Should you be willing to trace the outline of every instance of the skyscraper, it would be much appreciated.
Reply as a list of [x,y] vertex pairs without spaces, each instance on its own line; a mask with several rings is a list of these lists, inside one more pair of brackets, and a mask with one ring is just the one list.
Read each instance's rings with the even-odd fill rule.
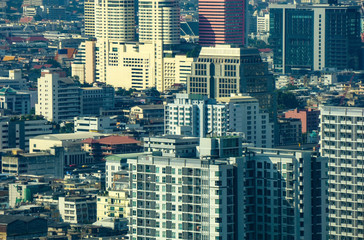
[[175,0],[140,0],[139,3],[139,41],[143,43],[180,44],[180,14],[179,1]]
[[273,47],[274,56],[273,63],[275,72],[288,73],[298,71],[320,71],[325,68],[350,69],[359,69],[360,37],[360,19],[359,6],[331,5],[324,4],[316,5],[270,4],[270,43]]
[[330,240],[345,240],[349,239],[354,240],[360,240],[364,239],[364,109],[351,107],[335,107],[325,106],[321,108],[321,138],[320,143],[322,156],[329,158],[328,168],[328,183],[329,187],[328,192],[328,208],[329,212],[328,219],[328,232]]
[[198,94],[205,95],[211,98],[229,97],[234,93],[246,93],[258,99],[261,108],[269,111],[273,117],[275,111],[274,90],[274,80],[272,76],[268,71],[267,63],[263,62],[257,49],[237,48],[224,45],[225,46],[207,47],[203,47],[197,59],[192,65],[192,73],[187,79],[187,92],[191,94]]
[[213,46],[217,44],[228,44],[245,45],[245,32],[246,28],[245,24],[246,0],[225,0],[221,1],[215,0],[199,0],[199,43],[202,45],[209,45]]
[[114,0],[95,0],[94,10],[95,12],[95,37],[99,40],[103,39],[112,40],[127,41],[131,41],[135,40],[135,29],[134,6],[134,1]]
[[94,37],[95,35],[95,0],[85,0],[84,3],[84,21],[85,35],[90,37]]

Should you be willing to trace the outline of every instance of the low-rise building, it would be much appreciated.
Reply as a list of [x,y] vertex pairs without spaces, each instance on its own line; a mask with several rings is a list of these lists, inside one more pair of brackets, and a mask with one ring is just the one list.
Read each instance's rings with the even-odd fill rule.
[[23,175],[21,174],[30,175],[49,176],[57,178],[63,178],[64,174],[63,172],[64,166],[64,149],[59,147],[53,147],[47,152],[26,153],[15,151],[11,154],[2,157],[2,173],[7,173],[17,175]]
[[124,190],[112,191],[105,192],[104,194],[99,194],[97,197],[97,221],[99,221],[110,217],[113,218],[127,218],[129,215],[130,210],[129,207],[128,189],[127,188],[128,182],[125,182],[125,188]]
[[91,132],[110,133],[114,133],[120,130],[117,127],[117,120],[116,116],[112,117],[108,116],[96,116],[94,117],[75,117],[74,120],[74,132]]
[[95,159],[100,160],[109,155],[129,153],[139,152],[142,151],[142,147],[140,145],[141,142],[134,139],[134,138],[127,136],[118,136],[110,136],[98,139],[93,139],[89,138],[82,141],[84,151],[89,151],[90,153]]
[[13,70],[9,70],[8,75],[6,76],[0,76],[0,85],[1,87],[5,87],[7,86],[12,88],[18,90],[26,89],[26,79],[22,78],[22,72],[20,69],[17,69]]
[[0,91],[0,109],[8,110],[10,115],[11,114],[18,115],[16,114],[23,115],[28,114],[31,112],[30,99],[31,98],[29,93],[19,91],[12,89],[14,88],[7,87],[3,87]]
[[42,218],[37,218],[26,216],[0,215],[0,239],[8,240],[13,239],[33,239],[41,237],[46,237],[48,228],[47,227],[47,220]]
[[320,114],[320,110],[316,109],[309,108],[307,109],[297,109],[285,112],[285,118],[291,118],[300,119],[302,124],[302,133],[310,133],[314,130],[318,130],[319,128],[320,119],[319,118]]
[[96,197],[92,196],[72,196],[70,197],[59,197],[59,210],[63,221],[66,222],[80,224],[87,224],[92,223],[96,221]]
[[29,202],[33,201],[33,196],[34,194],[48,191],[51,189],[49,184],[48,183],[40,182],[30,182],[26,181],[28,182],[21,182],[10,184],[9,185],[9,206],[11,207],[15,207],[25,202]]
[[1,133],[0,149],[13,148],[19,148],[25,150],[29,150],[29,139],[39,135],[49,134],[52,133],[52,125],[48,121],[38,116],[33,118],[17,117],[0,117],[0,129]]

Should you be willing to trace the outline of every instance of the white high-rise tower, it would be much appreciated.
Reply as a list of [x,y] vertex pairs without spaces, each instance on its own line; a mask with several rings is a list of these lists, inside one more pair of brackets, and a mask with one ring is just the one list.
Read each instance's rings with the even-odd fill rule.
[[145,43],[156,43],[160,42],[163,44],[180,44],[180,13],[179,2],[176,0],[144,0],[139,2],[139,41]]

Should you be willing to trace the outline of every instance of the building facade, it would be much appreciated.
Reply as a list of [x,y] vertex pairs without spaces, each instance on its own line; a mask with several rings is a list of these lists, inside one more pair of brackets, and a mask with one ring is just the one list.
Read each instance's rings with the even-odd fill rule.
[[115,91],[113,87],[109,86],[102,86],[100,87],[88,87],[80,88],[81,110],[81,115],[86,116],[95,116],[100,115],[100,111],[103,109],[104,110],[109,110],[114,108],[115,102]]
[[[240,234],[237,239],[259,239],[263,240],[294,239],[306,240],[327,239],[326,224],[327,194],[327,158],[320,157],[308,151],[294,151],[274,149],[253,148],[249,148],[243,155],[244,159],[238,166],[237,182],[243,185],[238,185],[239,191],[238,199],[241,198],[245,199],[245,205],[239,205],[238,212],[244,212],[244,222],[238,222],[238,226],[245,226],[244,236]],[[244,187],[244,191],[240,190]]]
[[363,212],[364,208],[364,156],[363,152],[364,144],[364,112],[362,108],[353,108],[321,106],[320,147],[320,151],[323,157],[329,157],[328,182],[329,186],[328,193],[328,198],[329,202],[328,209],[329,213],[328,218],[329,239],[336,239],[340,240],[347,239],[358,240],[364,238],[364,216]]
[[247,4],[245,0],[226,0],[222,1],[206,0],[198,0],[199,20],[199,43],[202,45],[206,45],[227,44],[244,45],[246,36],[246,9]]
[[274,114],[275,110],[274,91],[274,79],[268,72],[267,63],[263,62],[257,49],[237,48],[225,45],[213,47],[202,47],[199,56],[192,65],[191,75],[187,79],[187,92],[191,94],[198,94],[208,96],[209,98],[230,97],[231,94],[246,93],[258,99],[262,109],[265,109]]
[[54,73],[44,73],[38,80],[38,102],[36,105],[36,114],[44,116],[48,121],[54,122],[58,122],[67,120],[71,120],[75,117],[81,115],[81,106],[80,89],[73,80],[66,78],[60,78],[58,74]]
[[119,131],[117,127],[117,121],[115,117],[105,116],[99,116],[97,117],[75,117],[74,120],[74,132],[90,132],[113,133]]
[[30,94],[25,92],[17,91],[9,87],[5,87],[1,89],[0,90],[0,109],[5,109],[9,111],[9,113],[16,115],[25,115],[30,113],[31,112],[30,99]]
[[325,68],[336,68],[340,70],[349,69],[357,70],[359,67],[360,37],[360,17],[359,6],[337,5],[320,4],[316,5],[300,4],[270,4],[270,42],[273,47],[274,57],[273,59],[274,71],[282,73],[289,73],[297,71],[321,71]]
[[181,134],[198,137],[215,136],[223,136],[230,132],[239,132],[245,135],[245,141],[261,147],[272,147],[274,144],[274,124],[270,121],[268,113],[261,112],[258,100],[248,96],[236,96],[223,98],[219,98],[218,102],[213,99],[209,99],[205,96],[189,94],[178,94],[173,103],[168,103],[165,108],[165,134],[179,135]]
[[59,197],[58,208],[63,221],[65,222],[77,224],[88,224],[96,222],[96,197],[92,196],[71,196],[69,197]]
[[302,133],[310,133],[315,130],[319,130],[320,118],[319,120],[320,114],[320,110],[316,109],[309,108],[307,109],[301,109],[303,110],[298,109],[292,110],[285,112],[285,118],[287,118],[300,119],[302,124]]

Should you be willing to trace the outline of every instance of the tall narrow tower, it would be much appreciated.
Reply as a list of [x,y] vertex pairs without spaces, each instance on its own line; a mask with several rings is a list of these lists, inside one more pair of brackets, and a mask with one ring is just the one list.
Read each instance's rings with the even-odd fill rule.
[[245,13],[246,11],[245,0],[199,0],[199,43],[202,45],[208,45],[213,46],[217,44],[228,44],[245,45],[245,32],[246,28]]

